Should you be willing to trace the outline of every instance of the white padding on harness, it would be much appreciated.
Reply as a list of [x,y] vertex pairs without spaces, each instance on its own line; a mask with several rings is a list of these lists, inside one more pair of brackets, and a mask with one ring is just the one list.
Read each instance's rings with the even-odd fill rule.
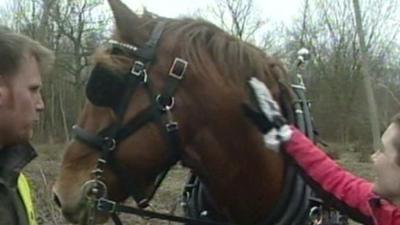
[[[263,114],[271,121],[277,116],[281,116],[279,105],[276,102],[272,97],[271,93],[265,84],[256,78],[252,77],[249,81],[250,86],[253,90],[258,103]],[[292,129],[286,124],[279,128],[280,129],[272,128],[269,132],[264,135],[264,141],[267,148],[278,152],[280,148],[281,143],[285,141],[289,140],[292,135]]]

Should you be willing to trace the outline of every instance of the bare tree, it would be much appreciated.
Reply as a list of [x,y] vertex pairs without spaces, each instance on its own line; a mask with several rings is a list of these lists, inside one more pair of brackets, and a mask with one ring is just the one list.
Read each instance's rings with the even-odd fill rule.
[[373,145],[374,149],[379,149],[380,145],[380,136],[379,131],[380,131],[378,119],[377,108],[373,91],[369,74],[368,51],[365,41],[364,33],[361,15],[360,5],[358,0],[353,0],[353,4],[355,15],[357,31],[360,46],[361,54],[361,71],[363,78],[367,99],[369,116],[373,141]]
[[256,33],[260,31],[266,23],[266,19],[261,18],[259,12],[255,6],[253,0],[215,0],[213,5],[208,6],[206,10],[200,11],[200,16],[206,18],[215,23],[223,29],[240,39],[254,43],[256,42]]
[[89,58],[95,48],[103,38],[104,31],[108,23],[111,24],[107,13],[103,12],[101,0],[82,0],[78,1],[64,0],[13,0],[8,2],[6,14],[1,15],[9,18],[8,25],[14,29],[27,35],[41,42],[45,45],[54,50],[56,54],[56,65],[53,71],[49,74],[42,75],[44,84],[43,93],[46,103],[46,109],[40,124],[37,135],[51,142],[55,140],[69,140],[69,129],[75,121],[79,110],[83,104],[84,96],[83,88],[86,80],[89,67]]
[[[334,140],[339,140],[345,143],[354,140],[360,141],[364,137],[365,141],[370,140],[369,125],[366,110],[367,98],[363,92],[361,68],[361,50],[355,30],[354,15],[350,1],[309,1],[305,0],[303,10],[296,21],[287,32],[286,51],[294,55],[298,48],[304,46],[312,50],[313,60],[309,65],[305,79],[314,105],[313,109],[318,125],[321,129],[323,134],[328,134]],[[398,13],[397,0],[386,1],[375,0],[373,1],[366,1],[363,19],[365,27],[366,46],[371,68],[370,74],[374,84],[381,83],[390,88],[394,86],[396,66],[392,64],[398,58],[396,40],[398,29],[390,29],[390,22]],[[391,95],[380,86],[380,97],[389,98],[389,107],[379,107],[378,113],[388,115],[393,109],[390,104],[395,104],[395,96]],[[398,93],[397,89],[390,89],[392,94]],[[385,101],[378,101],[379,106],[383,106]],[[385,15],[380,14],[385,11]],[[376,86],[372,86],[375,91]]]

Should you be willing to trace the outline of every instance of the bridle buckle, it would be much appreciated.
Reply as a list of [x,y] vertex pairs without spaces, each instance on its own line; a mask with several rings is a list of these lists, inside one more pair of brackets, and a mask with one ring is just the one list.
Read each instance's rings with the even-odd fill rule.
[[181,80],[183,77],[187,68],[188,62],[185,60],[181,58],[176,57],[169,71],[169,75],[179,80]]
[[137,77],[141,79],[143,83],[146,83],[148,79],[148,76],[146,70],[145,65],[142,61],[136,60],[133,65],[131,69],[130,73]]
[[116,211],[116,202],[103,198],[99,198],[97,202],[96,207],[97,210],[102,212],[115,213]]
[[142,76],[142,71],[145,70],[145,66],[143,62],[136,60],[133,65],[130,72],[134,75],[139,77]]

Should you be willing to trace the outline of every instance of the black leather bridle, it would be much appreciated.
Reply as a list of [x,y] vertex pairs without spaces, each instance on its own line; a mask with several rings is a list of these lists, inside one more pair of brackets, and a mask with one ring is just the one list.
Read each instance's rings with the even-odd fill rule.
[[[176,164],[180,158],[181,141],[179,137],[179,126],[177,121],[173,118],[172,111],[174,104],[174,96],[178,87],[184,76],[188,63],[183,59],[176,57],[170,68],[166,83],[164,88],[160,94],[156,95],[152,88],[150,79],[147,73],[149,68],[155,60],[155,54],[157,46],[165,26],[165,22],[158,22],[152,32],[150,38],[142,48],[115,41],[110,41],[112,48],[112,53],[115,52],[119,53],[128,51],[135,59],[135,60],[129,73],[123,76],[127,88],[124,92],[121,102],[113,109],[117,117],[117,121],[109,126],[103,129],[96,134],[91,133],[76,125],[73,126],[73,132],[75,135],[75,139],[99,151],[100,155],[97,161],[96,168],[92,171],[93,179],[86,182],[82,188],[88,200],[87,207],[89,213],[86,223],[88,225],[95,224],[95,218],[96,212],[103,212],[110,213],[115,224],[123,225],[116,213],[120,212],[134,214],[141,216],[184,223],[214,225],[229,225],[226,223],[210,222],[186,217],[182,217],[144,210],[148,205],[172,166]],[[115,153],[119,144],[128,137],[150,122],[157,122],[162,125],[164,135],[168,143],[170,151],[166,169],[158,174],[150,194],[144,195],[137,187],[134,178],[129,175],[126,169],[116,162],[115,157]],[[105,165],[107,165],[122,182],[127,193],[134,198],[139,208],[125,206],[115,202],[107,198],[107,185],[102,181]],[[151,102],[150,106],[142,110],[132,119],[128,123],[124,124],[122,122],[128,106],[134,92],[140,85],[144,87]],[[96,106],[95,101],[90,101]]]
[[[165,22],[159,22],[155,27],[149,39],[143,48],[139,48],[111,40],[113,51],[122,48],[129,51],[136,59],[129,73],[124,76],[127,88],[124,93],[122,101],[114,110],[117,116],[117,121],[96,134],[92,134],[76,125],[72,128],[76,139],[92,147],[100,152],[100,156],[97,161],[96,169],[91,173],[95,176],[93,182],[86,182],[91,185],[89,195],[101,196],[104,197],[106,192],[104,185],[99,185],[104,171],[104,165],[108,165],[117,176],[122,179],[126,190],[135,200],[140,208],[146,207],[170,169],[179,159],[180,140],[178,133],[179,129],[178,124],[174,119],[171,112],[174,105],[174,96],[179,84],[183,78],[188,63],[184,60],[180,58],[175,58],[169,72],[165,87],[157,96],[152,89],[149,77],[147,71],[154,61],[156,48],[164,28]],[[115,162],[115,152],[119,144],[125,139],[150,122],[157,122],[163,124],[165,135],[171,150],[167,168],[158,175],[155,182],[154,187],[150,194],[146,196],[138,190],[133,178],[128,175],[127,171]],[[150,105],[139,113],[126,124],[122,124],[122,120],[125,114],[131,98],[136,89],[140,85],[144,86],[147,94],[152,101]]]

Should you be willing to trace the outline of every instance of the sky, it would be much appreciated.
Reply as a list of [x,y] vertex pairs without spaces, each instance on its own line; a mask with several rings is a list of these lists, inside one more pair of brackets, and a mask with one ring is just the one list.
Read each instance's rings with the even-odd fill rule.
[[[143,6],[145,6],[149,12],[150,11],[164,17],[177,17],[181,15],[195,12],[198,8],[204,8],[208,5],[212,4],[216,0],[121,0],[133,9],[139,9]],[[261,18],[271,19],[272,21],[279,22],[289,23],[298,10],[300,10],[302,0],[254,0],[254,5],[259,11]],[[0,7],[6,4],[8,0],[0,0]],[[108,1],[104,0],[105,4]]]
[[[133,9],[137,9],[144,5],[148,11],[150,11],[164,17],[176,17],[183,14],[193,12],[200,8],[204,8],[208,5],[210,5],[216,0],[196,0],[198,1],[190,0],[121,0]],[[301,10],[301,0],[253,0],[255,8],[260,9],[260,18],[268,18],[276,22],[280,22],[289,23],[292,19],[294,15],[296,15],[297,11]]]

